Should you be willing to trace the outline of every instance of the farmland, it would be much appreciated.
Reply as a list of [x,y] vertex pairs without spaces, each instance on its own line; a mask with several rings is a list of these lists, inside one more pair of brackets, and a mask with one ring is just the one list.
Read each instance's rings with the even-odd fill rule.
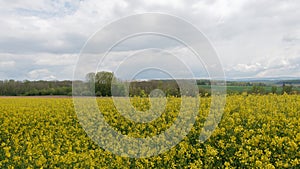
[[[30,98],[22,97],[0,98],[0,168],[121,168],[210,168],[214,167],[229,168],[244,167],[251,168],[255,167],[274,168],[299,168],[300,164],[300,95],[275,95],[271,94],[261,95],[244,94],[242,95],[231,95],[227,97],[223,117],[218,127],[209,139],[203,143],[199,141],[200,132],[209,110],[211,98],[207,97],[201,98],[199,113],[196,122],[186,137],[178,144],[169,150],[156,156],[145,158],[131,158],[118,156],[100,147],[89,138],[81,126],[74,110],[72,98]],[[107,122],[122,134],[134,137],[151,137],[168,128],[177,116],[181,98],[169,97],[165,111],[157,121],[146,126],[148,130],[143,130],[146,124],[142,124],[129,122],[118,113],[114,106],[111,98],[97,98],[97,102]],[[136,98],[132,101],[136,108],[142,110],[147,109],[148,102],[143,98]]]

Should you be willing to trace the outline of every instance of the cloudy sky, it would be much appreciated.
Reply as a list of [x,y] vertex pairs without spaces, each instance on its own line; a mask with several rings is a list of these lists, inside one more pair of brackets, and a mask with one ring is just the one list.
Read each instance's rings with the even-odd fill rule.
[[[79,54],[86,41],[101,28],[115,20],[126,16],[148,12],[158,12],[177,16],[196,26],[210,41],[218,54],[227,78],[238,78],[291,77],[300,77],[300,0],[262,0],[258,1],[250,0],[199,0],[195,1],[165,0],[156,1],[152,0],[37,0],[26,1],[22,0],[12,0],[8,1],[0,0],[0,80],[6,79],[53,80],[72,79]],[[129,48],[136,51],[157,46],[159,41],[145,39],[135,40],[139,43],[124,43],[113,55],[119,56],[127,52]],[[110,63],[119,62],[112,57],[102,68],[110,70]],[[178,50],[177,46],[169,42],[174,49]],[[191,65],[192,69],[196,69],[197,65]],[[120,31],[128,28],[121,27]],[[188,56],[188,52],[181,56]],[[196,76],[201,77],[201,73]]]

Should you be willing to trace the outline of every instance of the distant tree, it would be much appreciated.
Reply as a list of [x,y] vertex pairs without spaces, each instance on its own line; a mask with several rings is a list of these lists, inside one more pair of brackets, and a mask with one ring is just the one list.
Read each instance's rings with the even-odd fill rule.
[[103,71],[101,72],[97,72],[95,76],[95,91],[99,93],[100,92],[102,96],[111,96],[111,91],[112,81],[115,80],[114,74],[111,72],[107,72]]
[[[93,93],[96,93],[97,96],[97,92],[95,92],[95,80],[96,74],[92,72],[93,73],[89,73],[86,75],[87,87],[88,90],[90,94],[91,92],[91,96]],[[87,93],[86,91],[85,95]]]
[[277,86],[272,86],[271,91],[274,95],[275,94],[277,93]]
[[114,96],[126,96],[125,87],[126,89],[125,85],[127,84],[116,82],[114,81],[111,87],[111,95]]
[[198,85],[206,85],[205,81],[198,81]]
[[264,94],[265,92],[265,88],[262,86],[257,85],[253,85],[251,91],[251,93],[260,94]]
[[86,80],[89,82],[95,83],[93,82],[95,82],[95,78],[96,74],[92,72],[90,74],[89,72],[86,76]]
[[293,86],[291,85],[287,85],[284,83],[283,82],[282,89],[282,94],[287,93],[287,94],[291,94],[292,92]]

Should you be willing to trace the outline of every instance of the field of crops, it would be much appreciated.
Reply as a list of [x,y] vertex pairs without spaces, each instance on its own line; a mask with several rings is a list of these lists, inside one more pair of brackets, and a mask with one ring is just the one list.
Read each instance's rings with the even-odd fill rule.
[[[300,168],[300,95],[269,95],[234,95],[226,97],[226,104],[223,117],[218,127],[209,139],[205,143],[199,142],[199,135],[210,106],[210,97],[201,98],[199,115],[189,134],[177,145],[160,155],[147,158],[137,158],[121,157],[101,148],[89,138],[79,123],[73,105],[72,98],[0,98],[0,168],[121,168],[237,168],[255,168]],[[115,108],[111,99],[107,98],[97,98],[99,107],[108,123],[121,133],[133,137],[151,137],[167,129],[177,117],[180,104],[180,98],[168,98],[165,112],[153,123],[148,124],[131,122],[120,116]],[[149,107],[147,100],[136,98],[131,101],[137,109],[145,110]]]

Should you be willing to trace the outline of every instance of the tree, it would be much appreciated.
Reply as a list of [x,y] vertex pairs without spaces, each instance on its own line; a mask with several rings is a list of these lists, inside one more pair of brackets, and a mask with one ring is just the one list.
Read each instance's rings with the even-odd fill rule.
[[277,93],[277,86],[272,86],[271,91],[273,94]]
[[112,72],[108,72],[102,71],[101,72],[97,72],[95,76],[95,92],[98,93],[100,92],[102,96],[111,96],[111,91],[112,81],[115,80],[114,74]]
[[86,81],[88,82],[87,86],[88,90],[91,94],[94,93],[98,94],[97,93],[96,91],[95,93],[95,80],[96,74],[94,73],[88,73],[86,76]]
[[293,86],[291,85],[287,85],[284,83],[283,82],[282,89],[282,94],[287,93],[287,94],[291,94],[292,92],[292,90]]
[[93,73],[89,73],[86,75],[86,79],[89,83],[90,82],[94,83],[95,81],[95,75],[96,77],[95,73],[91,72]]
[[263,86],[253,85],[251,91],[252,93],[259,94],[264,94],[265,92],[265,88]]

